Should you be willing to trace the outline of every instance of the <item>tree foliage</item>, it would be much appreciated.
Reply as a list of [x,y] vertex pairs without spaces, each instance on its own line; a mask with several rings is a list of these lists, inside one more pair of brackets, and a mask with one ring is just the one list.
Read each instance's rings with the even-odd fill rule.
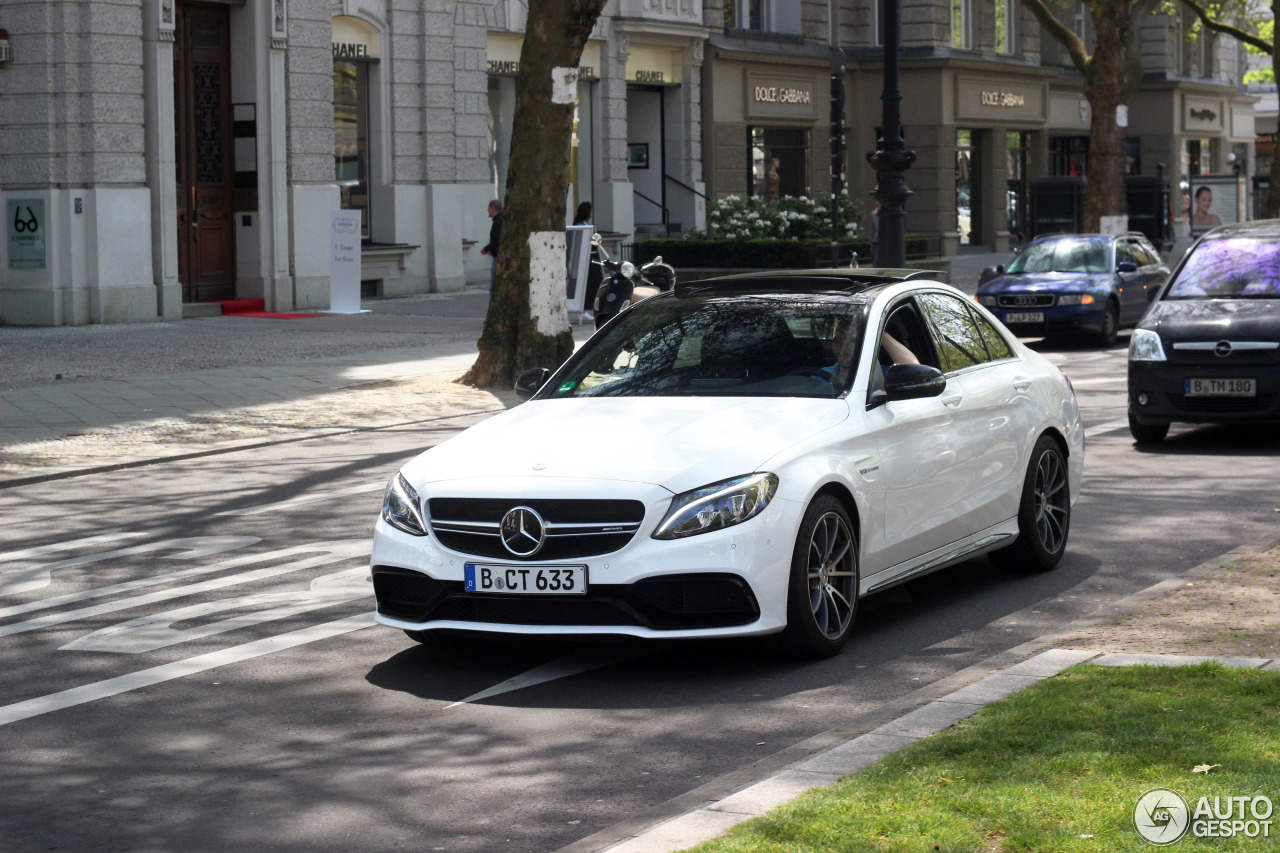
[[555,69],[578,68],[585,44],[607,0],[528,0],[528,13],[517,85],[507,184],[495,281],[482,334],[478,342],[479,357],[460,382],[478,387],[511,387],[517,374],[531,367],[557,367],[574,349],[568,318],[548,309],[547,302],[563,295],[564,281],[552,265],[531,265],[536,240],[543,240],[542,255],[552,244],[550,235],[564,233],[574,103],[558,103],[553,97]]
[[1137,89],[1141,81],[1139,34],[1142,23],[1159,5],[1162,0],[1080,0],[1090,16],[1096,36],[1092,52],[1072,28],[1060,20],[1051,4],[1062,10],[1068,7],[1050,0],[1021,0],[1050,36],[1066,50],[1074,66],[1084,78],[1084,95],[1091,108],[1089,160],[1085,191],[1085,230],[1099,231],[1102,217],[1121,215],[1127,211],[1124,185],[1125,129],[1117,122],[1117,110]]

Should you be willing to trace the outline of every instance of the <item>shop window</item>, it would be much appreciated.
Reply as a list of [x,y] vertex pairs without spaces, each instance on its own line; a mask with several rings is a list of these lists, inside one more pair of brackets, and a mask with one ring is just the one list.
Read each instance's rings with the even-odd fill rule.
[[1078,176],[1082,177],[1086,174],[1089,144],[1089,138],[1085,136],[1056,136],[1049,140],[1051,176]]
[[334,93],[333,98],[334,120],[334,179],[340,190],[340,208],[361,211],[361,238],[369,241],[371,233],[370,186],[370,62],[334,58],[333,67]]
[[748,129],[748,142],[751,167],[748,173],[748,193],[756,198],[771,200],[786,196],[806,196],[810,194],[811,156],[811,131],[806,128],[778,127],[753,127]]
[[1126,154],[1123,168],[1126,175],[1141,175],[1141,141],[1139,137],[1127,137],[1125,141],[1125,146]]

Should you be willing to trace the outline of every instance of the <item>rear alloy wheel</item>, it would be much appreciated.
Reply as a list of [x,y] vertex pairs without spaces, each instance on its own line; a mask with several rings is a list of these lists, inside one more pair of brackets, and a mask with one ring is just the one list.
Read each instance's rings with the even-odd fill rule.
[[1019,536],[1014,543],[990,554],[991,561],[1000,568],[1023,571],[1042,572],[1054,568],[1063,556],[1069,532],[1071,510],[1067,460],[1058,443],[1048,436],[1042,436],[1035,445],[1024,482],[1018,515]]
[[1115,346],[1118,338],[1119,316],[1118,308],[1115,303],[1109,301],[1105,309],[1102,327],[1098,335],[1098,343],[1105,347]]
[[1139,422],[1131,412],[1128,416],[1130,434],[1138,444],[1154,444],[1162,442],[1167,435],[1170,427],[1169,423],[1153,424],[1144,424]]
[[788,591],[787,626],[778,639],[785,652],[799,657],[820,658],[836,655],[848,640],[856,616],[859,580],[857,539],[847,511],[841,502],[829,495],[820,495],[806,510],[794,548]]

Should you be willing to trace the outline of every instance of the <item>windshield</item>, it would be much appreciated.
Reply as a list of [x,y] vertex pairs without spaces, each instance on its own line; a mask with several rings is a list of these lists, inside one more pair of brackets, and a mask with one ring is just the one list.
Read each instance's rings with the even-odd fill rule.
[[1232,237],[1205,241],[1199,244],[1187,258],[1172,284],[1165,299],[1236,298],[1280,298],[1280,246],[1274,240],[1242,237]]
[[538,398],[543,399],[616,396],[742,396],[837,397],[844,391],[855,368],[854,357],[861,341],[863,324],[860,307],[846,296],[736,296],[656,298],[636,307],[587,344]]
[[1110,271],[1109,258],[1109,241],[1105,238],[1064,238],[1030,243],[1009,265],[1005,273],[1067,272],[1082,273],[1105,273]]

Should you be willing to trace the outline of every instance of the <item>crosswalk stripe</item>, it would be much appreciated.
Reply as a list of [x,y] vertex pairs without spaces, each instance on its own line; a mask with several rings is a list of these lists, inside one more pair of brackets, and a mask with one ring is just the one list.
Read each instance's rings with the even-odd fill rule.
[[0,707],[0,726],[91,702],[217,668],[360,630],[375,624],[373,614],[365,613],[267,638],[112,678]]
[[378,482],[342,489],[302,496],[282,501],[217,513],[214,517],[244,517],[324,501],[343,496],[379,491],[385,488],[385,483]]
[[101,544],[146,535],[142,532],[124,532],[98,535],[80,539],[54,543],[10,552],[0,553],[0,563],[17,561],[39,557],[49,554],[84,547],[88,547]]

